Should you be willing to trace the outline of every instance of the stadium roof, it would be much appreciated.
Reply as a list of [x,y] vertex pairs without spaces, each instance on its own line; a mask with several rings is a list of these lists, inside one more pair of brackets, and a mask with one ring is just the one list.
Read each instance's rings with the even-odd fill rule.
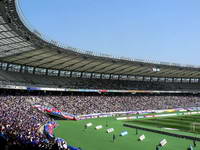
[[15,64],[25,65],[34,67],[51,69],[71,71],[78,72],[85,72],[105,74],[129,75],[138,76],[160,77],[179,78],[200,78],[200,67],[188,65],[183,65],[172,63],[160,62],[156,62],[133,59],[121,57],[113,57],[109,55],[103,54],[97,54],[91,51],[83,51],[75,48],[63,46],[57,42],[52,40],[49,40],[36,30],[30,27],[25,20],[22,14],[21,9],[18,3],[18,0],[0,0],[0,61]]

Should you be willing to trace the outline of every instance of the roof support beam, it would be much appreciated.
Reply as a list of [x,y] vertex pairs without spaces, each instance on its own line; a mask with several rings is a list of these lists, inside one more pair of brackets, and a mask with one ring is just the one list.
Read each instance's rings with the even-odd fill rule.
[[[0,53],[6,53],[11,51],[15,51],[25,48],[32,46],[30,45],[21,47],[17,48],[14,48],[7,50],[0,51]],[[13,54],[14,54],[14,53],[13,52]]]
[[114,64],[101,70],[101,72],[105,72],[109,74],[111,74],[110,70],[111,72],[112,70],[117,68],[118,66],[119,68],[119,64]]
[[8,32],[12,32],[14,30],[8,30],[6,31],[0,31],[0,35],[2,33]]
[[199,78],[200,74],[199,70],[198,72],[191,74],[191,78]]
[[90,61],[87,63],[83,65],[79,66],[75,68],[72,68],[74,69],[70,71],[74,71],[82,68],[92,63],[93,62],[95,61],[93,60],[91,61]]
[[120,71],[119,72],[120,75],[124,75],[123,74],[125,75],[131,72],[132,71],[140,69],[139,70],[142,68],[139,66],[133,66],[135,67],[130,67],[126,69],[124,69]]
[[[74,58],[79,58],[79,56],[75,56],[75,57],[69,59],[64,61],[64,62],[56,64],[50,67],[51,68],[55,68],[61,66],[70,61],[76,59]],[[59,70],[61,70],[60,67]]]
[[100,62],[96,64],[92,65],[94,66],[89,66],[91,67],[84,69],[86,70],[80,70],[83,72],[88,72],[86,71],[91,72],[93,73],[91,70],[91,69],[95,69],[97,66],[102,65],[107,63],[103,62]]
[[[54,68],[52,67],[62,65],[65,63],[69,60],[71,60],[71,57],[70,59],[68,58],[67,60],[67,57],[64,57],[65,59],[60,58],[62,59],[58,59],[53,62],[53,61],[44,67],[50,68]],[[70,56],[72,56],[71,54]],[[61,62],[61,60],[62,60],[62,61]]]
[[[5,60],[9,60],[7,61],[14,63],[12,62],[19,61],[20,61],[32,58],[36,56],[37,56],[47,53],[47,51],[43,52],[45,51],[41,51],[41,53],[36,53],[38,54],[32,53],[34,54],[27,56],[23,56],[26,55],[27,55],[27,53],[23,53],[17,56],[16,55],[14,60],[13,61],[13,57],[8,58]],[[21,56],[24,58],[18,58],[18,56],[21,57]],[[12,61],[10,61],[11,58]]]
[[[118,74],[121,75],[121,71],[123,74],[124,71],[128,71],[129,69],[134,68],[135,69],[139,67],[137,66],[130,66],[126,67],[125,68],[123,67],[124,68],[120,67],[120,71],[119,69],[117,69],[113,72],[110,73],[114,74]],[[126,65],[125,64],[125,66],[126,66]]]
[[0,23],[0,25],[4,25],[2,26],[7,25],[8,25],[8,23]]
[[109,73],[114,74],[116,73],[120,70],[130,68],[130,66],[127,67],[127,64],[123,64],[123,65],[117,68],[116,68]]
[[[48,59],[49,57],[53,56],[53,54],[52,55],[48,55],[49,56],[43,57],[38,59],[32,60],[31,61],[24,61],[24,64],[26,64],[26,65],[32,65],[32,63],[39,62],[47,58]],[[37,56],[35,56],[31,58],[37,57]],[[41,54],[39,55],[38,56],[41,56]],[[46,54],[45,52],[44,54]],[[54,54],[54,55],[56,55]],[[30,58],[29,58],[30,59]],[[28,59],[27,60],[28,60]]]
[[170,73],[175,71],[177,70],[171,70],[171,68],[169,69],[161,69],[161,71],[157,72],[153,72],[148,75],[154,76],[158,76],[161,77],[159,76],[165,77],[166,75],[166,73]]
[[[100,71],[108,67],[113,65],[113,63],[112,63],[110,64],[109,64],[103,67],[101,67],[97,69],[93,69],[92,72],[102,72]],[[106,64],[107,64],[107,63],[106,62]],[[101,66],[101,65],[100,64],[100,66]]]
[[15,38],[20,38],[18,39],[23,40],[19,37],[21,36],[12,36],[10,37],[6,37],[0,38],[0,43],[1,41],[1,40],[5,40]]
[[182,78],[191,78],[191,75],[195,73],[194,72],[190,73],[188,72],[186,72],[182,74],[181,77]]
[[[142,70],[138,72],[138,71],[137,72],[134,71],[129,73],[129,74],[126,75],[131,75],[133,74],[136,73],[137,75],[140,75],[140,76],[148,76],[148,75],[145,75],[145,73],[147,73],[151,71],[147,69],[147,70]],[[150,76],[149,77],[150,77]]]
[[[54,63],[55,61],[60,60],[66,58],[66,56],[61,56],[61,57],[51,60],[39,65],[40,66],[44,66],[45,68],[45,65]],[[59,54],[55,55],[53,55],[49,58],[61,55]]]
[[78,62],[68,65],[62,68],[59,69],[62,70],[66,70],[73,71],[71,70],[66,68],[68,68],[74,66],[81,63],[81,61],[78,61]]
[[173,78],[181,78],[183,75],[189,73],[186,71],[175,71],[177,72],[173,72],[169,74],[168,73],[168,77]]
[[11,46],[15,44],[18,44],[26,42],[27,41],[21,41],[19,42],[10,43],[6,44],[0,45],[0,48],[4,46]]
[[139,67],[139,68],[132,69],[128,71],[122,73],[128,75],[133,75],[137,74],[138,71],[141,71],[145,69],[143,67]]
[[162,74],[163,77],[172,78],[173,76],[171,75],[175,74],[179,74],[180,72],[180,70],[171,70],[161,73],[159,72],[154,74],[158,75]]

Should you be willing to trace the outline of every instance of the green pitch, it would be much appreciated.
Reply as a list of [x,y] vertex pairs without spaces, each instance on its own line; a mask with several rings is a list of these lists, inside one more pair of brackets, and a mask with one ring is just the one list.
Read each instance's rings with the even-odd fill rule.
[[149,128],[155,127],[159,129],[160,128],[172,128],[180,130],[178,131],[189,132],[183,134],[191,135],[193,135],[189,133],[193,133],[197,135],[194,136],[198,136],[198,135],[200,132],[200,115],[191,115],[189,116],[184,116],[168,117],[160,118],[142,119],[138,120],[126,121],[126,123],[131,124],[133,124],[142,126],[151,127]]
[[[182,123],[179,117],[170,117],[168,121],[167,118],[161,118],[166,121],[161,120],[159,125],[153,125],[159,123],[159,121],[157,120],[148,119],[150,124],[143,123],[147,121],[146,119],[134,121],[118,121],[114,118],[102,118],[86,120],[78,121],[56,121],[60,124],[55,130],[55,135],[62,138],[66,140],[68,144],[78,147],[80,147],[84,150],[154,150],[161,140],[165,138],[168,142],[166,146],[162,147],[161,150],[187,150],[188,146],[194,143],[190,140],[182,139],[174,137],[159,134],[140,130],[138,130],[138,135],[136,135],[136,130],[129,128],[123,126],[124,123],[141,125],[142,126],[147,126],[151,128],[156,128],[160,129],[161,125],[164,127],[169,127],[174,128],[174,126],[169,126],[170,122],[178,128],[178,122]],[[188,122],[188,124],[183,126],[189,126],[194,120],[189,118],[194,116],[187,116],[184,123]],[[138,141],[138,137],[143,134],[144,134],[146,138],[143,142]],[[115,131],[112,133],[106,133],[106,129],[113,127]],[[85,124],[89,123],[89,122],[93,123],[93,126],[86,129],[84,128]],[[123,137],[119,136],[122,131],[128,131],[128,135]],[[103,125],[103,129],[97,130],[94,128],[98,125]],[[197,142],[197,147],[193,150],[200,150],[200,142]],[[116,139],[113,143],[113,134],[116,134]],[[186,134],[192,134],[195,136],[197,135],[192,133],[186,132]],[[199,120],[198,117],[194,119],[200,122],[200,118]],[[181,131],[171,131],[174,132],[183,132]],[[184,128],[183,131],[189,131]],[[178,118],[177,122],[174,118]]]

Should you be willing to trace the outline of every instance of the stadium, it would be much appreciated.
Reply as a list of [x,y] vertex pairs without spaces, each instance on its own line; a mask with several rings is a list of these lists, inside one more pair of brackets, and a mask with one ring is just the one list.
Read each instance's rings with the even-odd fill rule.
[[18,0],[0,0],[0,89],[1,93],[0,98],[0,144],[1,150],[25,149],[52,150],[60,149],[77,150],[129,150],[133,149],[144,150],[173,150],[199,150],[200,148],[200,78],[200,67],[196,66],[164,62],[156,62],[145,60],[134,59],[123,57],[115,57],[105,54],[100,54],[90,51],[86,51],[71,47],[62,45],[55,41],[49,40],[39,32],[28,25],[22,14]]

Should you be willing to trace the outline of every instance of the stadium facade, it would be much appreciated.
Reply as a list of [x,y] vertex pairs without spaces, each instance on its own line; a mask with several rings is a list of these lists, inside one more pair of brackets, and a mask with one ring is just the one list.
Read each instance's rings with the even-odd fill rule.
[[10,85],[20,86],[37,87],[67,88],[80,89],[95,89],[118,90],[156,90],[167,91],[171,90],[176,91],[183,91],[187,92],[194,91],[198,92],[200,88],[200,67],[189,65],[182,65],[174,63],[158,62],[154,62],[146,60],[141,60],[122,57],[115,57],[104,54],[97,54],[91,51],[85,51],[68,46],[64,46],[55,41],[50,40],[29,25],[24,17],[19,4],[19,1],[15,0],[1,0],[0,4],[0,79],[3,87]]

